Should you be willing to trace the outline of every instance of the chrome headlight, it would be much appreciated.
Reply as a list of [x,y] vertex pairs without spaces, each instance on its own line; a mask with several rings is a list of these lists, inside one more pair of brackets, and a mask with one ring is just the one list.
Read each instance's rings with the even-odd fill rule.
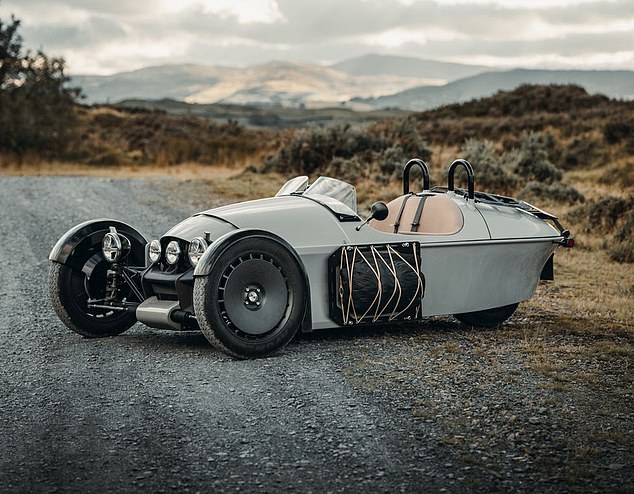
[[106,233],[102,241],[102,252],[107,261],[114,263],[125,257],[130,252],[130,242],[125,236],[118,234],[115,227],[110,227],[109,233]]
[[115,262],[120,259],[122,251],[122,245],[120,237],[115,233],[110,232],[105,235],[102,241],[102,249],[105,259],[110,262]]
[[148,253],[149,258],[152,263],[156,263],[160,259],[162,250],[161,245],[159,240],[155,239],[150,242],[149,246]]
[[201,237],[195,237],[191,242],[189,246],[188,253],[189,259],[192,266],[195,267],[206,250],[208,246],[206,240]]
[[168,243],[165,254],[166,260],[168,264],[173,265],[177,264],[180,258],[181,253],[181,249],[179,243],[174,240]]

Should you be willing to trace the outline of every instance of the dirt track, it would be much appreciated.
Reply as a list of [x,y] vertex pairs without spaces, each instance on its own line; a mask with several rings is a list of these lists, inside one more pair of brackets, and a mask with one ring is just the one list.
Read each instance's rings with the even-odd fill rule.
[[[0,178],[0,280],[0,491],[193,491],[227,490],[264,491],[450,491],[628,491],[633,477],[634,428],[631,361],[604,362],[590,356],[561,364],[599,372],[599,382],[575,381],[558,390],[546,373],[537,371],[526,346],[527,328],[544,315],[523,309],[502,329],[485,333],[465,329],[448,319],[434,319],[419,326],[365,331],[328,331],[300,338],[278,357],[254,361],[236,362],[211,348],[201,334],[155,331],[138,325],[119,337],[87,341],[65,329],[52,310],[46,294],[47,255],[57,238],[72,225],[94,217],[114,217],[131,223],[154,238],[194,210],[174,200],[163,206],[164,182],[70,177]],[[542,344],[583,345],[579,336],[544,333]]]

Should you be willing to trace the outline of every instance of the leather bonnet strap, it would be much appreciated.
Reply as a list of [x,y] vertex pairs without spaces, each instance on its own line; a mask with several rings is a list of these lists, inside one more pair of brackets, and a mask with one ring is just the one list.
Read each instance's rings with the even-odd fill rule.
[[398,215],[395,221],[394,226],[394,232],[392,233],[398,233],[400,222],[402,216],[407,202],[407,201],[415,194],[411,193],[404,197],[399,210]]
[[411,227],[411,232],[417,232],[420,224],[420,221],[425,203],[426,199],[426,196],[421,196],[423,197],[420,197],[419,201]]

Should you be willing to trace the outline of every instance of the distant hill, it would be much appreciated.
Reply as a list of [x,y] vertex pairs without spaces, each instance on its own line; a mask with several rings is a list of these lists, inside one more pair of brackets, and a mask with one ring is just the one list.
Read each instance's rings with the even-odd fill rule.
[[484,67],[448,63],[415,58],[378,55],[365,55],[329,66],[292,62],[277,61],[243,68],[189,64],[155,66],[106,76],[74,76],[70,84],[82,87],[88,103],[114,103],[124,100],[151,100],[172,99],[191,103],[293,107],[298,108],[330,108],[339,106],[359,110],[394,108],[418,111],[492,95],[500,90],[511,90],[523,84],[574,84],[582,86],[590,93],[600,93],[615,98],[634,99],[634,71],[529,70],[523,69],[481,72]]
[[490,70],[490,67],[454,63],[423,59],[412,57],[396,56],[373,54],[368,54],[362,56],[351,58],[331,65],[331,67],[352,75],[363,76],[373,76],[387,74],[409,77],[422,77],[445,82],[467,77]]
[[276,105],[300,107],[305,106],[318,107],[342,104],[355,97],[379,96],[437,81],[423,77],[385,74],[376,76],[354,75],[322,65],[288,62],[271,62],[264,64],[242,68],[188,64],[155,66],[106,76],[73,76],[71,83],[82,87],[89,103],[113,103],[127,99],[160,99],[167,98],[190,102],[205,103]]
[[[602,160],[609,162],[610,144],[618,141],[629,142],[621,151],[631,154],[634,149],[634,100],[627,101],[612,99],[600,94],[589,94],[583,87],[572,85],[522,85],[510,91],[500,91],[491,96],[443,106],[413,114],[410,118],[418,122],[419,131],[427,141],[436,144],[461,146],[471,137],[502,143],[506,146],[517,141],[524,131],[551,132],[555,129],[554,135],[566,143],[553,156],[562,168],[571,168],[579,165],[586,166],[591,162],[598,165]],[[599,149],[603,156],[597,155]]]
[[89,103],[100,102],[98,103],[115,102],[128,98],[137,98],[152,99],[169,98],[182,100],[216,83],[234,72],[234,68],[189,64],[179,64],[148,67],[132,71],[103,76],[95,75],[73,75],[71,84],[82,87]]
[[590,93],[600,93],[613,98],[634,99],[634,71],[544,70],[514,69],[514,70],[497,72],[487,72],[455,81],[442,86],[423,86],[402,91],[391,95],[374,98],[355,98],[352,102],[368,105],[374,108],[398,108],[416,110],[425,110],[447,104],[461,102],[492,95],[501,90],[511,90],[523,84],[575,84],[583,87]]

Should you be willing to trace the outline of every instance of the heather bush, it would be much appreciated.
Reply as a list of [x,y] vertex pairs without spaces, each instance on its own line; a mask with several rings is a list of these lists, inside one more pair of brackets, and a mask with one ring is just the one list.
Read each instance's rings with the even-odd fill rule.
[[376,180],[383,183],[388,183],[402,178],[404,164],[408,159],[403,149],[400,145],[396,145],[383,150],[379,156],[378,161],[378,170],[375,175]]
[[590,201],[585,204],[572,209],[567,215],[567,219],[583,231],[604,234],[610,234],[615,233],[615,230],[624,224],[628,216],[634,208],[634,195],[625,199],[619,197],[609,196],[594,201]]
[[232,164],[246,159],[262,149],[262,143],[268,136],[267,131],[245,129],[234,122],[222,124],[195,117],[167,115],[149,111],[126,111],[116,110],[110,107],[102,107],[89,112],[81,110],[85,131],[81,142],[68,157],[75,160],[97,165],[105,164],[148,163],[163,165],[171,165],[187,162],[195,162],[207,164]]
[[566,216],[566,221],[570,224],[571,230],[579,232],[602,236],[604,240],[602,245],[611,259],[619,262],[634,263],[634,196],[631,195],[625,198],[610,196],[587,202],[570,210]]
[[359,180],[367,171],[367,167],[356,157],[348,158],[335,157],[329,164],[320,170],[323,175],[329,176],[353,183]]
[[634,119],[627,121],[618,119],[620,120],[613,120],[606,123],[603,128],[603,134],[607,143],[611,144],[615,144],[624,139],[631,137],[634,132]]
[[614,236],[614,240],[608,251],[611,258],[616,261],[630,263],[634,262],[634,208],[630,208],[626,215],[623,223]]
[[466,140],[461,150],[461,156],[468,161],[473,166],[476,179],[477,188],[481,190],[488,190],[496,192],[509,194],[513,192],[517,186],[520,178],[502,164],[502,160],[491,141],[483,140],[471,139]]
[[431,160],[432,151],[427,146],[422,136],[419,131],[416,120],[411,117],[407,117],[400,122],[396,127],[395,132],[395,142],[398,143],[403,150],[404,154],[409,157],[417,157],[425,161]]
[[290,172],[307,174],[311,174],[327,166],[335,157],[342,158],[350,158],[358,154],[367,154],[373,151],[379,152],[387,146],[387,142],[384,138],[375,136],[362,129],[354,128],[349,125],[339,125],[330,127],[314,127],[297,131],[289,142],[281,146],[274,156],[270,157],[265,164],[265,170],[286,173]]
[[634,158],[630,158],[622,161],[613,163],[604,169],[598,179],[599,183],[610,185],[617,185],[626,188],[634,187]]
[[573,187],[559,182],[548,184],[531,181],[518,193],[518,197],[529,202],[536,200],[553,201],[562,203],[573,204],[585,201],[584,196]]
[[593,133],[586,133],[575,137],[564,146],[560,155],[559,163],[561,168],[567,170],[578,168],[590,168],[597,165],[601,165],[606,158],[605,147],[602,145],[600,137]]
[[560,181],[562,177],[562,171],[550,161],[548,154],[548,146],[547,137],[540,133],[536,132],[529,132],[521,134],[520,147],[508,153],[508,160],[514,172],[518,175],[529,181],[535,181],[550,184]]

